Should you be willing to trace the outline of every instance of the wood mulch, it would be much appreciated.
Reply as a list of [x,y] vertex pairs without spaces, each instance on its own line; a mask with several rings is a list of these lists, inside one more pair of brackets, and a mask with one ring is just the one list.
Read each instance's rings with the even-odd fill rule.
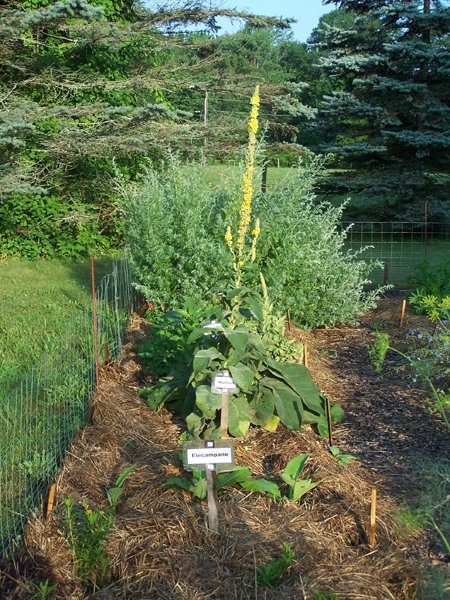
[[[445,455],[449,437],[438,415],[429,412],[424,391],[407,389],[408,374],[398,370],[399,360],[389,354],[382,375],[376,375],[368,364],[367,345],[374,336],[373,323],[382,323],[395,346],[403,344],[406,327],[429,327],[425,319],[408,314],[404,328],[399,326],[401,296],[382,299],[378,308],[362,318],[357,326],[318,330],[308,333],[295,329],[287,334],[308,343],[311,374],[324,392],[346,410],[346,420],[334,429],[334,446],[358,459],[344,468],[328,453],[327,442],[307,427],[301,432],[290,432],[281,426],[276,433],[253,429],[245,439],[237,441],[236,463],[250,467],[255,475],[278,479],[288,459],[304,451],[310,455],[306,475],[321,483],[298,504],[280,503],[235,487],[226,489],[220,499],[220,536],[207,530],[206,506],[186,492],[166,485],[167,476],[183,474],[177,455],[182,423],[165,409],[157,413],[149,410],[138,395],[139,388],[151,382],[151,377],[139,363],[134,353],[135,343],[150,333],[144,321],[136,319],[119,365],[103,367],[101,381],[94,403],[94,421],[75,439],[58,479],[57,507],[50,519],[35,518],[28,525],[26,554],[0,574],[1,597],[10,600],[35,598],[32,584],[47,579],[57,584],[53,597],[69,600],[85,598],[103,599],[244,600],[304,600],[329,599],[333,593],[341,600],[412,600],[419,597],[419,589],[424,585],[423,567],[432,563],[445,573],[446,557],[428,532],[399,533],[394,516],[400,505],[421,492],[416,473],[417,463]],[[108,582],[103,589],[87,595],[74,571],[73,561],[62,531],[62,500],[66,497],[87,501],[92,508],[107,509],[106,491],[123,468],[131,463],[138,465],[126,481],[126,490],[120,501],[107,550],[111,562]],[[279,556],[281,543],[289,543],[297,558],[275,588],[257,587],[255,569]],[[377,546],[372,550],[368,544],[371,489],[379,491]],[[438,599],[425,593],[420,598]]]

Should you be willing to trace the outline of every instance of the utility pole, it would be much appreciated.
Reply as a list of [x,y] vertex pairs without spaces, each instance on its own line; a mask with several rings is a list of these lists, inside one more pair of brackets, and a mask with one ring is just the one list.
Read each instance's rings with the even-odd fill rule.
[[205,163],[206,161],[206,152],[208,144],[208,105],[209,97],[208,90],[205,91],[204,106],[204,125],[205,129],[204,146],[205,151],[204,153],[205,159]]

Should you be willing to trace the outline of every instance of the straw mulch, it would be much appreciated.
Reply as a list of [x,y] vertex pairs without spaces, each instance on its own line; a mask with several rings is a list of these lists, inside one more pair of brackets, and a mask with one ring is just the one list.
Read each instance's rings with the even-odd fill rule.
[[[360,461],[343,469],[327,451],[326,443],[308,428],[301,432],[291,432],[281,427],[274,433],[253,429],[245,439],[236,441],[236,464],[250,467],[255,475],[276,479],[289,459],[304,451],[310,456],[305,475],[321,483],[298,504],[280,503],[236,487],[226,488],[220,499],[220,535],[207,530],[207,506],[183,491],[166,485],[167,477],[183,472],[177,456],[181,424],[165,409],[157,413],[148,409],[135,390],[148,377],[135,361],[129,346],[120,366],[103,367],[96,397],[93,423],[84,429],[74,441],[58,479],[56,509],[49,519],[34,519],[28,527],[26,556],[3,576],[5,600],[33,598],[31,582],[48,579],[56,583],[55,598],[75,600],[87,597],[75,576],[70,552],[61,530],[62,499],[66,497],[87,501],[92,508],[107,509],[106,492],[126,465],[134,463],[138,466],[127,479],[108,546],[111,561],[109,584],[89,597],[97,599],[238,600],[312,599],[316,593],[334,592],[341,600],[415,599],[419,576],[417,557],[411,554],[411,539],[406,543],[397,537],[392,519],[395,503],[385,494],[380,495],[377,516],[377,546],[371,551],[368,541],[371,489],[380,483],[378,475],[366,469]],[[274,589],[257,587],[255,575],[256,568],[279,557],[281,543],[288,543],[296,554],[295,562]],[[320,380],[332,382],[337,378],[323,364],[315,374]]]

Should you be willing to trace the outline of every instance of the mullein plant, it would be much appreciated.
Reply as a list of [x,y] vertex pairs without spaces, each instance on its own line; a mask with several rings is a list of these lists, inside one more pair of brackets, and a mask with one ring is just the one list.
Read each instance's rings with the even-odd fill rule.
[[[251,109],[247,127],[248,131],[248,143],[246,153],[246,164],[243,176],[242,195],[242,202],[240,208],[235,237],[233,235],[231,225],[228,226],[225,235],[225,240],[232,257],[232,263],[234,274],[234,286],[237,291],[241,288],[246,267],[250,264],[255,262],[257,240],[260,234],[260,221],[256,218],[251,234],[251,241],[249,246],[247,239],[252,220],[252,203],[254,192],[255,158],[259,123],[258,119],[260,102],[259,89],[257,84],[250,100]],[[230,323],[234,328],[237,324],[240,300],[238,295],[232,298],[232,309],[230,317]]]
[[260,223],[258,218],[255,221],[254,227],[251,232],[252,240],[249,249],[247,242],[247,236],[251,223],[252,202],[254,193],[255,156],[256,152],[257,134],[259,126],[258,118],[260,102],[259,91],[259,86],[256,86],[255,90],[250,100],[251,107],[250,116],[248,123],[248,144],[246,154],[246,167],[243,176],[243,189],[242,202],[239,213],[239,219],[237,225],[237,232],[234,239],[231,226],[228,226],[225,235],[225,239],[233,259],[234,281],[235,288],[240,288],[242,284],[242,280],[245,267],[248,262],[253,263],[256,258],[256,248],[257,240],[260,234]]

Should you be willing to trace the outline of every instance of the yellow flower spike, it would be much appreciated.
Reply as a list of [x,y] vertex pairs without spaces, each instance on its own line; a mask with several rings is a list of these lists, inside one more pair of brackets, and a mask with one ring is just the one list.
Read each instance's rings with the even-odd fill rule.
[[260,233],[261,233],[260,226],[260,220],[258,217],[256,220],[255,227],[252,231],[252,236],[255,238],[259,237]]
[[245,251],[245,245],[247,233],[251,222],[251,213],[254,190],[253,181],[255,169],[256,135],[258,131],[259,125],[258,119],[260,102],[259,91],[259,86],[256,86],[250,101],[251,108],[248,123],[248,144],[246,154],[246,168],[243,175],[242,202],[237,227],[237,231],[236,240],[234,241],[232,236],[230,227],[228,227],[225,236],[225,240],[234,259],[233,266],[235,273],[235,286],[240,288],[242,275],[242,270],[245,265],[245,261],[244,256],[249,257],[253,263],[256,257],[256,240],[260,232],[260,227],[258,219],[252,232],[253,237],[250,252]]

